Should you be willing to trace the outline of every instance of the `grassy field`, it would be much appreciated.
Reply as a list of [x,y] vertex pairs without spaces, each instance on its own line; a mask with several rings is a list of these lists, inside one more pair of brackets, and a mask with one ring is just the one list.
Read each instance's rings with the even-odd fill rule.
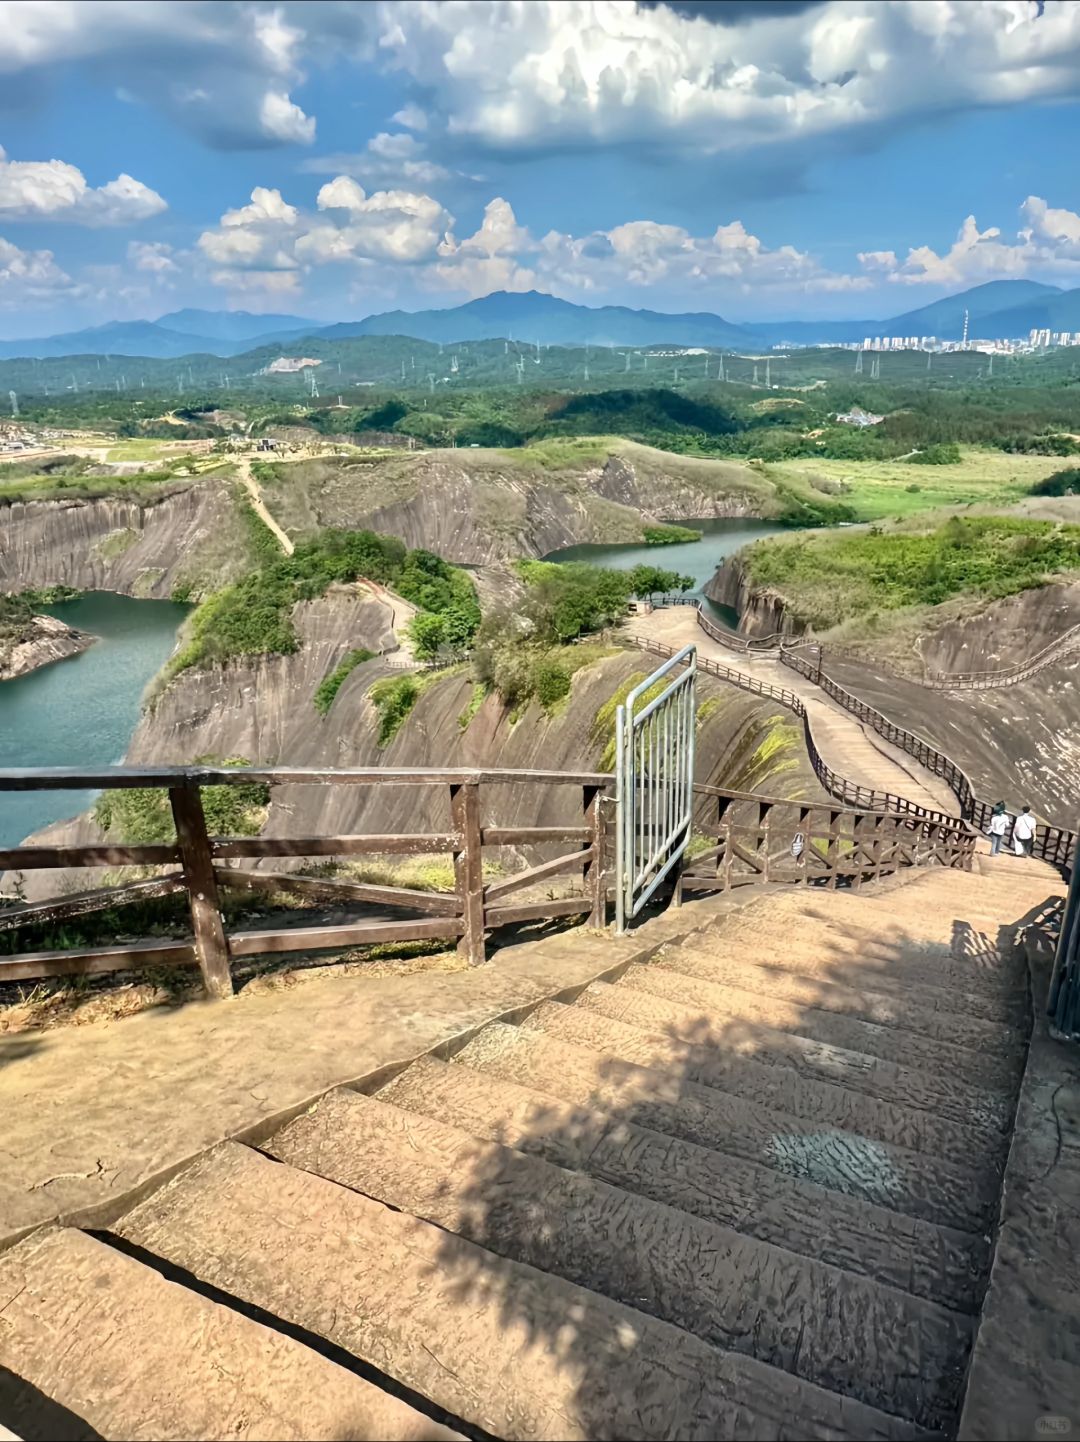
[[[113,444],[107,452],[106,459],[109,463],[150,461],[158,459],[169,453],[166,448],[176,442],[160,439],[124,439]],[[175,449],[171,454],[176,455]]]
[[1026,496],[1033,484],[1068,464],[1060,457],[1010,454],[994,450],[963,448],[961,464],[938,466],[915,465],[902,461],[787,461],[770,464],[768,474],[805,482],[815,476],[844,487],[839,496],[855,509],[860,520],[869,521],[905,517],[936,507],[958,508],[973,504],[1012,505]]

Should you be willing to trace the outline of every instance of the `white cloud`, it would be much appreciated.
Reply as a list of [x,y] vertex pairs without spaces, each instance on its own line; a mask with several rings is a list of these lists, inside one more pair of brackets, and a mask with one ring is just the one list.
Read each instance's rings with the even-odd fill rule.
[[79,289],[73,280],[56,264],[52,252],[47,250],[24,250],[0,236],[0,303],[19,309],[29,301],[56,299],[65,294],[75,294]]
[[98,189],[89,186],[83,174],[77,167],[56,159],[41,162],[11,160],[0,146],[0,219],[68,221],[89,226],[106,226],[130,224],[155,216],[168,208],[164,199],[148,187],[124,173]]
[[316,174],[347,175],[366,181],[393,185],[405,182],[414,185],[429,186],[458,175],[427,158],[424,145],[411,134],[404,132],[380,132],[369,141],[363,151],[356,153],[337,153],[325,156],[314,156],[301,163],[300,171]]
[[638,143],[710,151],[736,150],[764,142],[878,127],[900,119],[1074,95],[1080,82],[1080,5],[1071,0],[834,0],[791,11],[743,7],[737,19],[718,23],[667,7],[639,8],[634,0],[340,0],[332,5],[286,0],[276,4],[172,0],[0,0],[0,74],[19,74],[90,61],[101,81],[159,109],[218,145],[310,144],[316,127],[291,94],[327,56],[356,68],[397,69],[414,92],[393,118],[400,126],[498,149]]
[[674,143],[717,152],[751,144],[855,129],[898,118],[1075,94],[1080,77],[1080,5],[1065,0],[835,0],[795,13],[751,12],[739,23],[717,24],[661,6],[643,10],[628,0],[465,0],[453,5],[381,2],[374,10],[378,50],[418,84],[450,132],[502,150],[568,144]]
[[127,248],[127,259],[138,270],[161,276],[175,273],[180,269],[173,257],[172,247],[164,242],[149,242],[131,241]]
[[260,274],[262,286],[291,287],[295,282],[272,281],[267,277],[331,263],[415,265],[434,258],[442,236],[454,220],[438,201],[424,193],[400,190],[367,191],[349,176],[340,175],[319,189],[316,215],[305,213],[286,201],[278,190],[258,187],[252,193],[250,204],[224,213],[219,226],[200,235],[198,249],[217,268],[211,276],[216,284],[240,284],[234,278],[245,272]]
[[291,101],[286,92],[269,90],[265,93],[260,104],[259,115],[264,135],[285,143],[311,144],[315,138],[316,120],[306,116],[301,108]]
[[862,252],[858,258],[865,273],[875,279],[903,285],[929,285],[957,288],[992,280],[1030,276],[1068,278],[1080,270],[1080,216],[1072,211],[1050,208],[1044,199],[1030,195],[1020,207],[1021,225],[1012,241],[1004,237],[1000,228],[991,226],[981,232],[973,214],[965,218],[951,247],[940,254],[928,245],[911,248],[902,262],[893,251]]
[[[285,3],[275,7],[208,0],[17,0],[0,0],[0,76],[46,72],[71,63],[86,65],[101,82],[123,91],[125,99],[160,109],[213,144],[223,147],[312,143],[316,125],[291,98],[290,89],[304,81],[304,57],[321,58],[329,33],[341,22],[330,13],[316,14],[314,33],[308,31],[303,3]],[[365,24],[359,10],[347,19],[346,29],[358,35]]]
[[448,231],[438,249],[440,259],[433,269],[433,280],[474,297],[494,290],[527,291],[537,285],[537,272],[529,266],[518,264],[518,252],[533,252],[538,248],[527,230],[519,226],[511,206],[504,198],[494,198],[485,208],[483,223],[474,234],[459,242]]

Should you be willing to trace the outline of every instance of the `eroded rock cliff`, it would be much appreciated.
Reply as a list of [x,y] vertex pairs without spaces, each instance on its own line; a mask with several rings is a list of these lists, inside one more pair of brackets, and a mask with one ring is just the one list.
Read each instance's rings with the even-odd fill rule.
[[230,484],[218,476],[209,476],[186,483],[169,484],[150,496],[56,499],[0,504],[0,591],[63,585],[79,590],[107,590],[138,597],[165,599],[180,589],[197,597],[234,578],[251,563],[246,532]]
[[7,647],[0,645],[0,681],[13,679],[46,665],[81,653],[94,643],[95,637],[71,627],[56,618],[45,615],[34,615],[30,623],[27,634]]
[[739,618],[738,629],[741,634],[751,637],[761,637],[776,634],[800,634],[805,629],[792,618],[781,595],[771,588],[754,587],[746,564],[737,553],[723,562],[703,588],[704,594],[710,599],[735,611]]
[[263,494],[274,515],[290,534],[298,537],[329,526],[366,527],[400,536],[409,546],[427,548],[458,564],[479,565],[514,556],[537,556],[577,543],[640,540],[643,524],[668,519],[768,516],[777,510],[776,490],[747,465],[670,455],[622,442],[595,457],[546,467],[528,452],[434,451],[368,460],[330,459],[281,465],[261,479]]

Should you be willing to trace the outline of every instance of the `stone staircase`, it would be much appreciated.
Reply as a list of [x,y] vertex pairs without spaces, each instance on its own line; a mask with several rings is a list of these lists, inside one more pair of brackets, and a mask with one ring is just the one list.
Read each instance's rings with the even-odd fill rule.
[[450,1056],[425,1056],[370,1091],[337,1090],[255,1146],[230,1141],[208,1152],[104,1229],[39,1231],[0,1256],[0,1420],[23,1437],[274,1438],[907,1438],[954,1435],[983,1294],[1030,1022],[1026,966],[1014,947],[1014,926],[1062,885],[1048,867],[1006,858],[969,873],[942,870],[860,893],[777,889],[759,896],[567,1004],[548,1000],[510,1024],[490,1023]]

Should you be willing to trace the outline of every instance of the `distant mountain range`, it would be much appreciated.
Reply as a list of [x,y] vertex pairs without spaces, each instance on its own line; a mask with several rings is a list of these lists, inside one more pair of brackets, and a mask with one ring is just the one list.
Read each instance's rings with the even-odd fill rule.
[[123,355],[168,359],[196,353],[228,357],[261,347],[318,338],[328,340],[365,336],[402,336],[444,344],[501,338],[568,346],[629,346],[670,345],[736,349],[790,343],[803,345],[857,342],[868,336],[934,335],[940,339],[959,340],[967,310],[972,338],[992,339],[1025,336],[1032,327],[1080,331],[1080,289],[1066,290],[1032,281],[992,281],[888,319],[843,321],[785,321],[735,324],[709,312],[673,314],[616,306],[584,307],[538,292],[497,292],[459,306],[415,312],[393,311],[324,327],[302,317],[184,309],[150,321],[115,322],[85,330],[38,339],[0,341],[0,358]]

